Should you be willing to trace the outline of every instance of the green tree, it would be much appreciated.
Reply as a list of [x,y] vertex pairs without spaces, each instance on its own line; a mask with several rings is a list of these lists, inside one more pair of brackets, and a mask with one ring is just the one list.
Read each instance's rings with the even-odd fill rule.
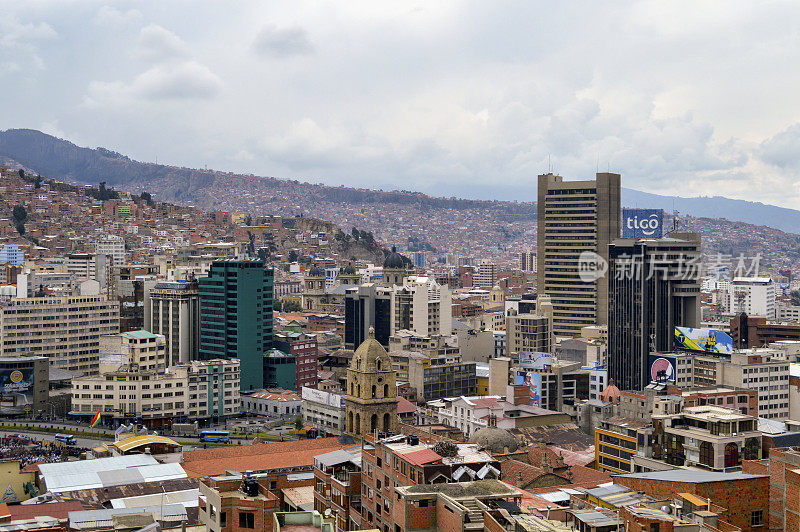
[[18,173],[20,178],[23,179],[25,178],[25,173],[23,169],[19,169]]
[[251,216],[249,215],[248,215],[245,220],[245,225],[248,226],[252,226],[253,220]]
[[298,415],[295,419],[294,421],[294,425],[296,430],[300,430],[303,428],[304,424],[302,415]]
[[15,205],[13,208],[12,213],[15,223],[24,223],[27,218],[27,211],[23,205]]
[[288,258],[289,262],[295,262],[298,260],[298,256],[297,252],[293,249],[289,251]]

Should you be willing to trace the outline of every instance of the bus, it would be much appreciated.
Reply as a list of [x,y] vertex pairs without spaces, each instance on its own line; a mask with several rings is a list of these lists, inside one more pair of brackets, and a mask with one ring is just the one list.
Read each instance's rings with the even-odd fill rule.
[[200,434],[200,442],[217,442],[230,443],[230,432],[226,430],[203,430]]
[[67,445],[76,445],[77,441],[75,437],[71,435],[67,434],[55,434],[55,440],[63,443]]

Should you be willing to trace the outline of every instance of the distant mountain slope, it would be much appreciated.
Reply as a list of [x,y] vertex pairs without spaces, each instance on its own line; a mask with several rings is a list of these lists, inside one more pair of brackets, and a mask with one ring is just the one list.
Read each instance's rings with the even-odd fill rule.
[[[232,181],[244,184],[256,180],[262,189],[278,189],[296,188],[299,192],[312,195],[319,200],[354,204],[375,203],[414,204],[425,208],[462,210],[492,208],[498,219],[508,221],[535,219],[535,202],[486,201],[428,196],[419,192],[397,191],[388,192],[344,187],[321,186],[287,180],[138,162],[118,153],[102,148],[92,149],[77,146],[71,142],[48,135],[36,130],[11,129],[0,133],[0,154],[43,174],[64,180],[88,184],[106,181],[109,185],[133,191],[147,190],[156,193],[161,200],[196,204],[207,207],[217,205],[217,198],[210,196],[212,190],[223,188]],[[710,218],[720,218],[774,228],[793,233],[800,233],[800,211],[759,203],[716,196],[712,197],[687,198],[657,195],[625,188],[622,192],[624,206],[651,208],[662,208],[670,212],[677,210],[683,215]],[[535,198],[535,188],[523,191],[520,187],[518,198]],[[477,197],[487,197],[491,192],[486,190]]]
[[734,221],[739,221],[761,226],[767,226],[794,233],[800,233],[800,211],[756,202],[733,199],[720,196],[687,198],[657,195],[630,189],[622,189],[622,202],[624,206],[646,208],[660,208],[670,212],[677,210],[682,215],[710,218],[722,218]]

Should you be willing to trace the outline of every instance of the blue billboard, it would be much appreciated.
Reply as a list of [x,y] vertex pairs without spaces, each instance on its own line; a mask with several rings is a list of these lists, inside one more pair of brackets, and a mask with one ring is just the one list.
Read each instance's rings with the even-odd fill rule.
[[663,209],[646,209],[622,208],[622,237],[627,238],[661,238],[663,235]]
[[674,344],[676,349],[681,350],[710,353],[729,354],[733,353],[733,341],[730,335],[720,330],[701,328],[675,327],[675,340]]

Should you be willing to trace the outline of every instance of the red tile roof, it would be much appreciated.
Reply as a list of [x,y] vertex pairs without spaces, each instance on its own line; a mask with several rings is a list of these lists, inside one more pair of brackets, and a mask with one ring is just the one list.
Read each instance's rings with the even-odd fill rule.
[[50,517],[61,520],[68,518],[68,513],[72,511],[81,511],[84,509],[81,501],[67,501],[63,502],[59,502],[39,504],[30,504],[14,505],[7,507],[11,516],[11,520],[16,520],[31,519],[37,517]]
[[346,447],[335,438],[319,438],[321,439],[267,443],[191,451],[184,452],[182,467],[189,477],[198,477],[223,474],[229,470],[241,472],[250,471],[263,471],[271,469],[313,465],[315,456]]
[[399,414],[403,414],[415,412],[417,409],[416,405],[415,405],[406,399],[402,397],[397,397],[398,401],[397,412]]
[[39,467],[38,469],[39,464],[46,463],[42,461],[38,462],[37,462],[29,464],[23,468],[21,469],[21,473],[35,472],[39,472]]
[[484,408],[488,407],[489,408],[494,408],[500,406],[496,398],[478,398],[476,399],[470,399],[470,401],[474,406]]
[[432,463],[440,462],[443,458],[431,449],[428,448],[402,454],[402,458],[411,464],[419,466]]

